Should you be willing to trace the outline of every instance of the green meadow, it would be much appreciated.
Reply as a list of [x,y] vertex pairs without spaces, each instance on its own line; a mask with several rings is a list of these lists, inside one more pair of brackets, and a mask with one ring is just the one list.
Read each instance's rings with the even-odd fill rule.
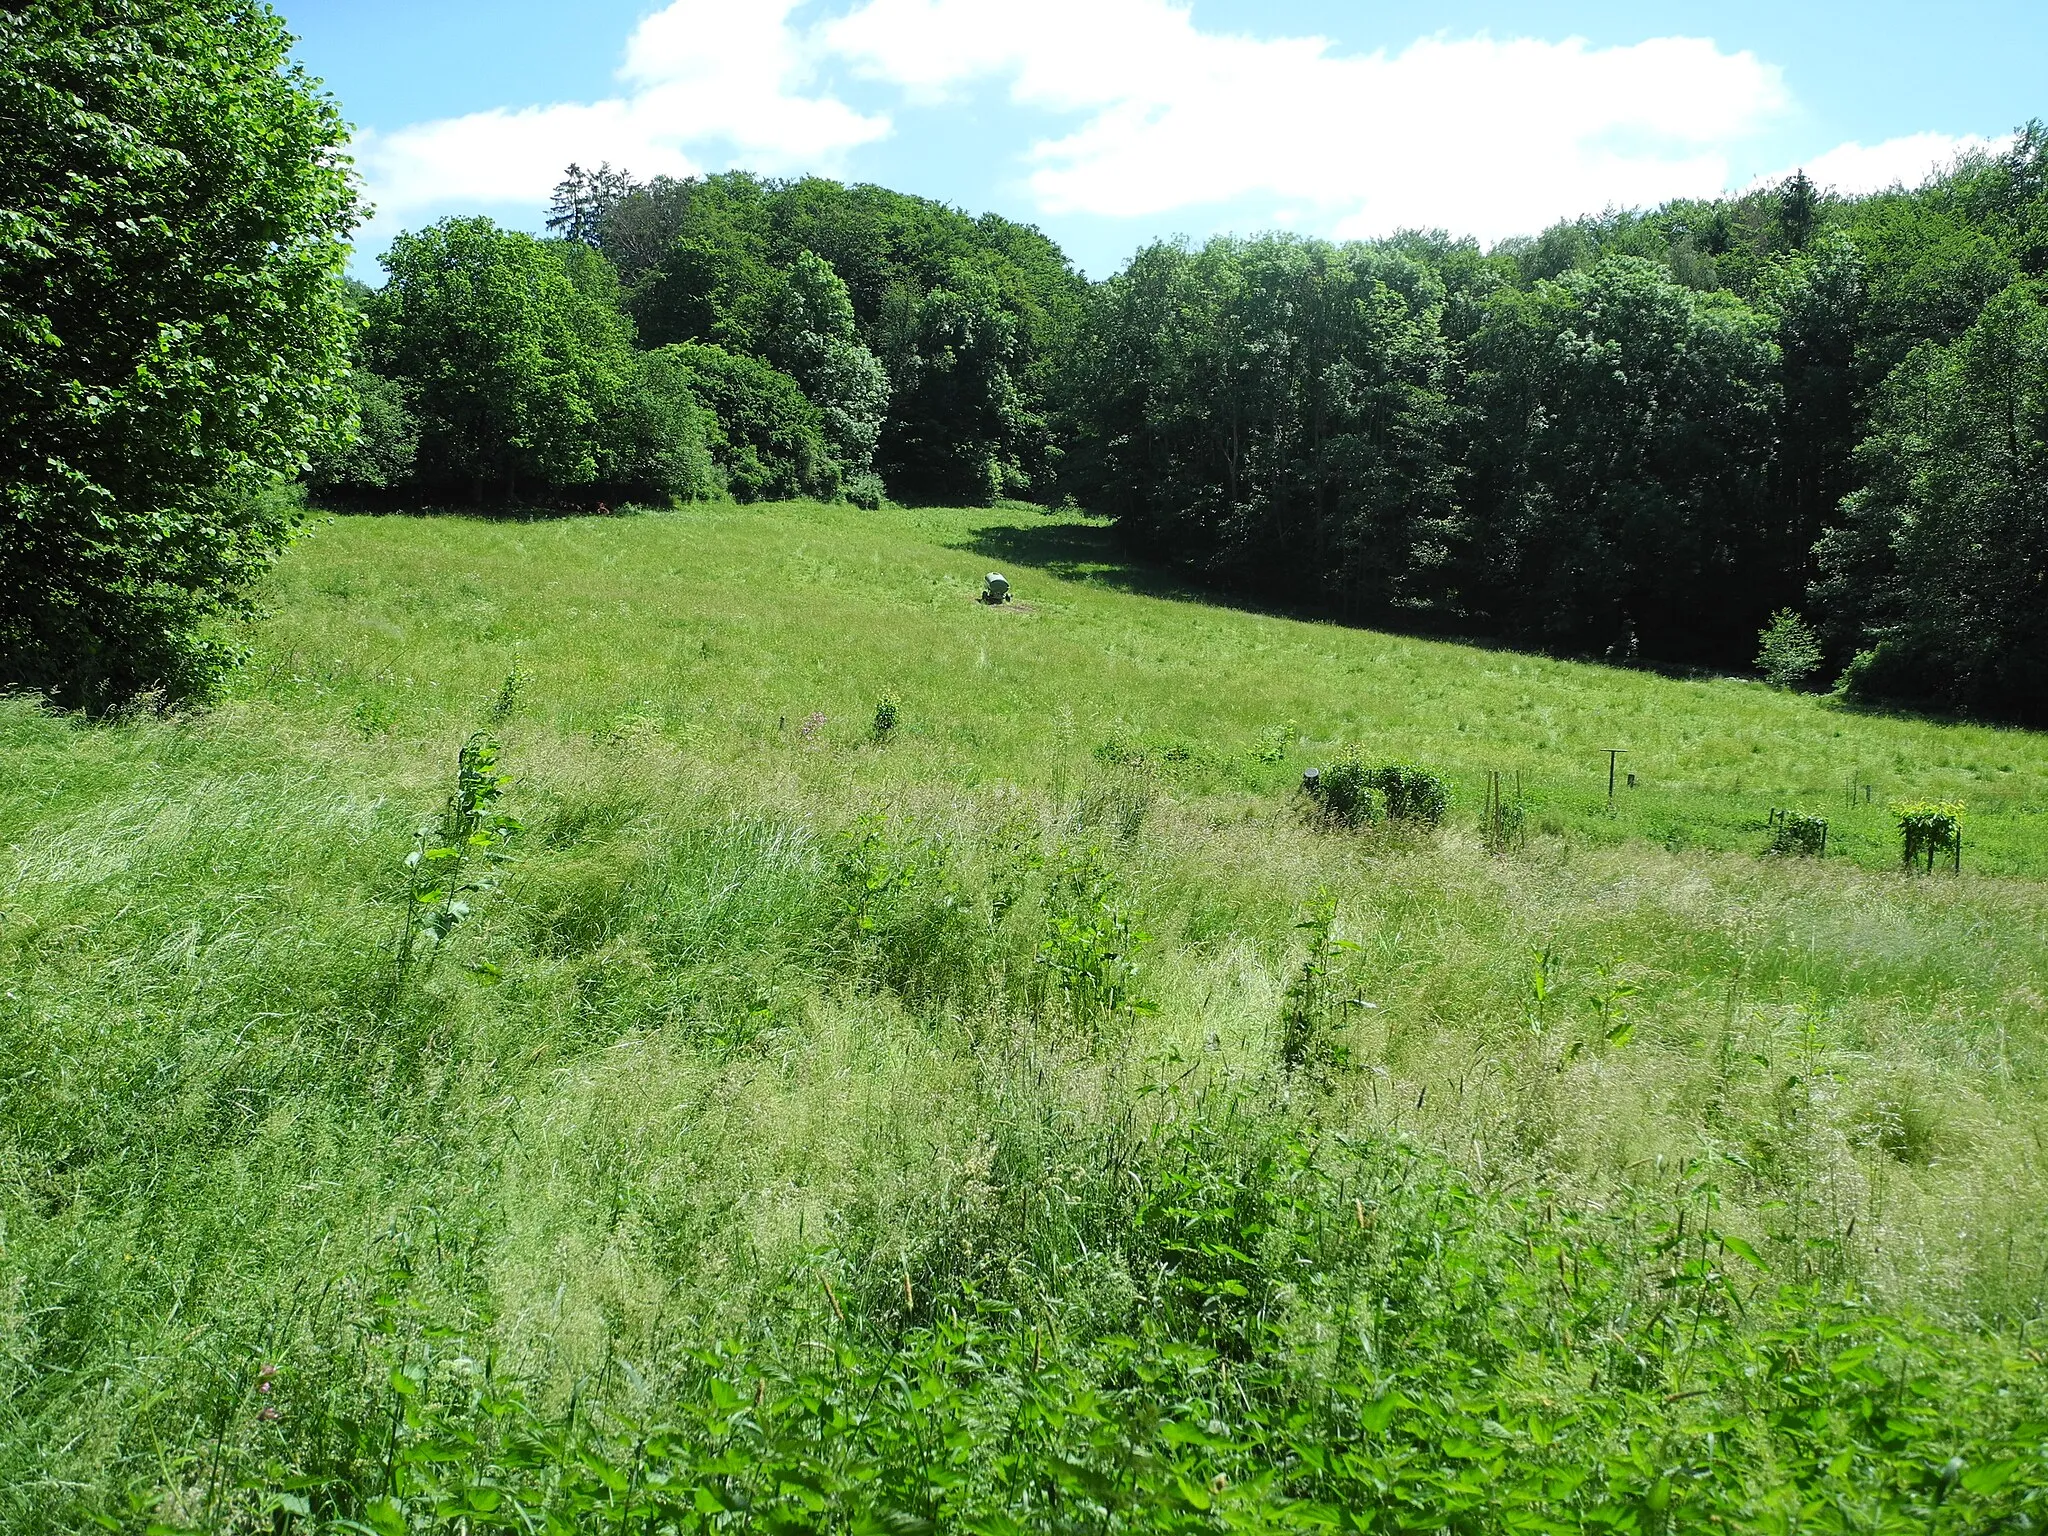
[[[1853,709],[1735,678],[1671,677],[1223,607],[1117,555],[1102,523],[1026,508],[866,511],[808,503],[597,518],[321,517],[269,580],[247,662],[213,708],[95,722],[0,700],[0,1341],[0,1529],[225,1531],[2038,1530],[2048,1523],[2048,1145],[2048,737]],[[1453,787],[1443,826],[1321,827],[1299,784],[1349,753],[1436,769]],[[1962,870],[1903,873],[1890,804],[1961,802]],[[481,731],[508,777],[458,858],[407,866],[451,837],[458,750]],[[1826,858],[1765,856],[1774,809],[1827,817]],[[1492,773],[1522,810],[1521,835],[1490,847],[1479,825]],[[1010,576],[1014,603],[975,601],[989,570]]]

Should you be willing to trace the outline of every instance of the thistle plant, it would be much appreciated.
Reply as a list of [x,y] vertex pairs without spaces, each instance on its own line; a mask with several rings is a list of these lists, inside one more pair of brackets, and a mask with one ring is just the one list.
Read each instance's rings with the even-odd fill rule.
[[871,732],[873,741],[879,745],[891,739],[900,722],[900,709],[893,697],[884,697],[877,706],[872,723]]

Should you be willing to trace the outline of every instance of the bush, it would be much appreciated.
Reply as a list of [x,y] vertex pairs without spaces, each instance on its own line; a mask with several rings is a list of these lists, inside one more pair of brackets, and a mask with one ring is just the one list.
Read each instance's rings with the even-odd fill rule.
[[1351,829],[1372,824],[1380,818],[1381,808],[1370,773],[1355,756],[1304,773],[1302,787],[1315,809],[1318,820],[1329,826]]
[[1823,817],[1773,810],[1770,821],[1771,839],[1768,852],[1782,856],[1817,857],[1825,854],[1829,828],[1827,820]]
[[267,8],[220,0],[166,6],[133,0],[44,0],[0,11],[0,107],[8,151],[0,160],[0,627],[0,685],[40,689],[63,703],[100,708],[147,689],[197,696],[211,689],[232,650],[200,635],[208,617],[246,611],[245,591],[291,536],[297,504],[266,490],[340,429],[346,413],[338,388],[352,326],[340,279],[356,211],[339,112],[290,59],[290,36]]
[[1788,608],[1777,611],[1759,635],[1760,648],[1756,660],[1757,667],[1771,686],[1783,689],[1794,689],[1820,668],[1823,652],[1818,636],[1795,611]]
[[1411,765],[1391,764],[1369,769],[1354,754],[1328,766],[1303,774],[1303,789],[1315,806],[1320,819],[1329,825],[1354,829],[1381,819],[1431,828],[1440,825],[1448,809],[1450,794],[1448,781],[1433,771]]
[[1449,781],[1432,771],[1411,765],[1391,764],[1372,771],[1370,781],[1383,798],[1389,820],[1412,823],[1434,828],[1441,823],[1448,809],[1450,794]]
[[866,510],[879,510],[886,502],[886,490],[880,477],[872,472],[861,472],[848,476],[842,488],[842,494],[849,503]]
[[1923,866],[1931,871],[1938,855],[1952,860],[1956,868],[1960,868],[1962,807],[1959,803],[1919,801],[1893,804],[1892,811],[1902,839],[1902,864],[1909,871]]

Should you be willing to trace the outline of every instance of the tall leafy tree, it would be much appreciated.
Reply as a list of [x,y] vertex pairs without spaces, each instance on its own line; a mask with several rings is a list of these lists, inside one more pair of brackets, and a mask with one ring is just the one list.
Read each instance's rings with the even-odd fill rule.
[[1760,308],[1774,319],[1780,360],[1779,379],[1780,413],[1769,503],[1742,556],[1750,605],[1766,611],[1797,605],[1816,572],[1812,550],[1836,519],[1840,503],[1858,484],[1855,456],[1864,418],[1859,360],[1866,305],[1865,269],[1861,253],[1850,239],[1836,233],[1821,237],[1800,254],[1775,263],[1761,282]]
[[848,288],[827,262],[806,250],[798,253],[786,277],[774,329],[772,351],[776,363],[795,379],[820,412],[824,434],[847,475],[870,475],[889,402],[889,378],[879,359],[860,340]]
[[1434,566],[1452,501],[1442,284],[1428,267],[1403,252],[1276,237],[1253,241],[1217,240],[1194,252],[1171,246],[1152,246],[1098,293],[1088,344],[1077,350],[1072,376],[1081,425],[1073,447],[1071,478],[1152,550],[1202,570],[1337,602],[1355,611],[1381,612],[1414,595],[1419,570]]
[[589,171],[573,161],[554,190],[546,223],[549,231],[561,238],[598,248],[604,223],[611,211],[639,188],[630,173],[612,168],[608,161]]
[[1966,333],[1949,346],[1923,345],[1887,381],[1872,435],[1861,451],[1867,485],[1849,498],[1844,523],[1823,542],[1816,600],[1832,618],[1837,640],[1861,647],[1846,679],[1851,691],[1867,697],[1894,697],[2048,722],[2048,284],[2022,279],[1992,299]]
[[[735,172],[678,182],[657,179],[623,199],[603,218],[599,244],[617,263],[644,341],[706,341],[730,352],[760,357],[803,378],[831,419],[867,409],[875,379],[858,354],[835,342],[826,372],[789,350],[789,314],[812,303],[810,259],[829,267],[846,289],[856,342],[883,362],[890,401],[877,459],[912,494],[982,495],[984,478],[1014,489],[1033,479],[1049,482],[1056,451],[1045,429],[1046,407],[1086,286],[1052,242],[1036,229],[990,215],[975,220],[945,205],[872,186],[850,186],[815,177],[782,183]],[[950,438],[968,439],[960,464],[941,464],[928,474],[888,444],[943,443]],[[969,388],[959,366],[989,355],[983,343],[1002,333],[1001,378],[985,370]],[[834,427],[837,452],[855,473],[864,451],[850,420]],[[968,325],[965,310],[987,304],[1003,317],[984,326]],[[965,354],[958,344],[970,332],[981,339]],[[955,407],[963,413],[956,421],[931,415]]]
[[806,496],[829,500],[839,489],[840,467],[827,442],[824,419],[793,378],[759,359],[704,343],[676,343],[649,355],[674,369],[714,418],[710,446],[732,496],[743,502]]
[[347,133],[335,106],[290,59],[291,40],[277,16],[253,0],[43,0],[0,10],[0,361],[0,686],[30,686],[68,703],[101,706],[143,689],[203,693],[230,653],[202,629],[211,616],[243,610],[249,583],[284,545],[293,523],[286,503],[257,493],[336,434],[348,409],[340,391],[353,324],[340,279],[356,205],[342,153]]
[[382,260],[390,277],[374,303],[367,351],[374,371],[409,383],[419,425],[416,478],[425,486],[482,501],[511,499],[526,491],[592,484],[601,477],[602,420],[618,409],[633,373],[630,324],[620,312],[580,289],[561,251],[530,236],[501,229],[486,218],[448,219],[419,233],[400,235]]
[[975,265],[957,262],[948,284],[917,296],[903,294],[884,342],[897,405],[882,434],[880,460],[885,481],[905,495],[936,500],[983,502],[1029,487],[1016,450],[1035,424],[1019,390],[1020,326],[993,279]]
[[1769,606],[1746,583],[1747,569],[1769,502],[1779,359],[1767,320],[1732,298],[1696,295],[1646,260],[1610,257],[1598,266],[1500,299],[1473,344],[1475,391],[1482,411],[1463,564],[1464,604],[1506,631],[1545,644],[1614,656],[1709,660],[1746,655]]
[[1778,243],[1781,249],[1794,252],[1803,251],[1810,245],[1820,229],[1822,213],[1820,193],[1802,168],[1789,177],[1778,190],[1774,213]]

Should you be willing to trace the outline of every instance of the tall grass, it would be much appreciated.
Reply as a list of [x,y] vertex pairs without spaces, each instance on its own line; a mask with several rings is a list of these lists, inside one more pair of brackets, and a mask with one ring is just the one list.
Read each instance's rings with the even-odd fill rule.
[[[0,1224],[0,1527],[205,1530],[818,1528],[1135,1529],[1405,1521],[1426,1528],[2017,1528],[2043,1519],[2041,1307],[2048,1269],[2039,1115],[2048,950],[2037,737],[1864,716],[1738,682],[1678,682],[1232,613],[1015,567],[1022,612],[979,606],[976,514],[724,509],[553,525],[369,518],[329,524],[286,565],[241,694],[208,715],[84,727],[20,701],[0,702],[0,1032]],[[418,894],[404,860],[480,724],[500,738],[514,857],[428,967],[393,990],[394,943]],[[1351,749],[1450,771],[1451,813],[1436,833],[1320,830],[1292,793],[1303,768]],[[1877,782],[1866,857],[1764,860],[1765,813],[1850,771]],[[1884,800],[1904,793],[1968,801],[1972,844],[1962,876],[1904,877]],[[1485,772],[1522,763],[1533,781],[1526,843],[1492,857],[1478,823]],[[1620,720],[1664,809],[1605,804],[1604,745]]]

